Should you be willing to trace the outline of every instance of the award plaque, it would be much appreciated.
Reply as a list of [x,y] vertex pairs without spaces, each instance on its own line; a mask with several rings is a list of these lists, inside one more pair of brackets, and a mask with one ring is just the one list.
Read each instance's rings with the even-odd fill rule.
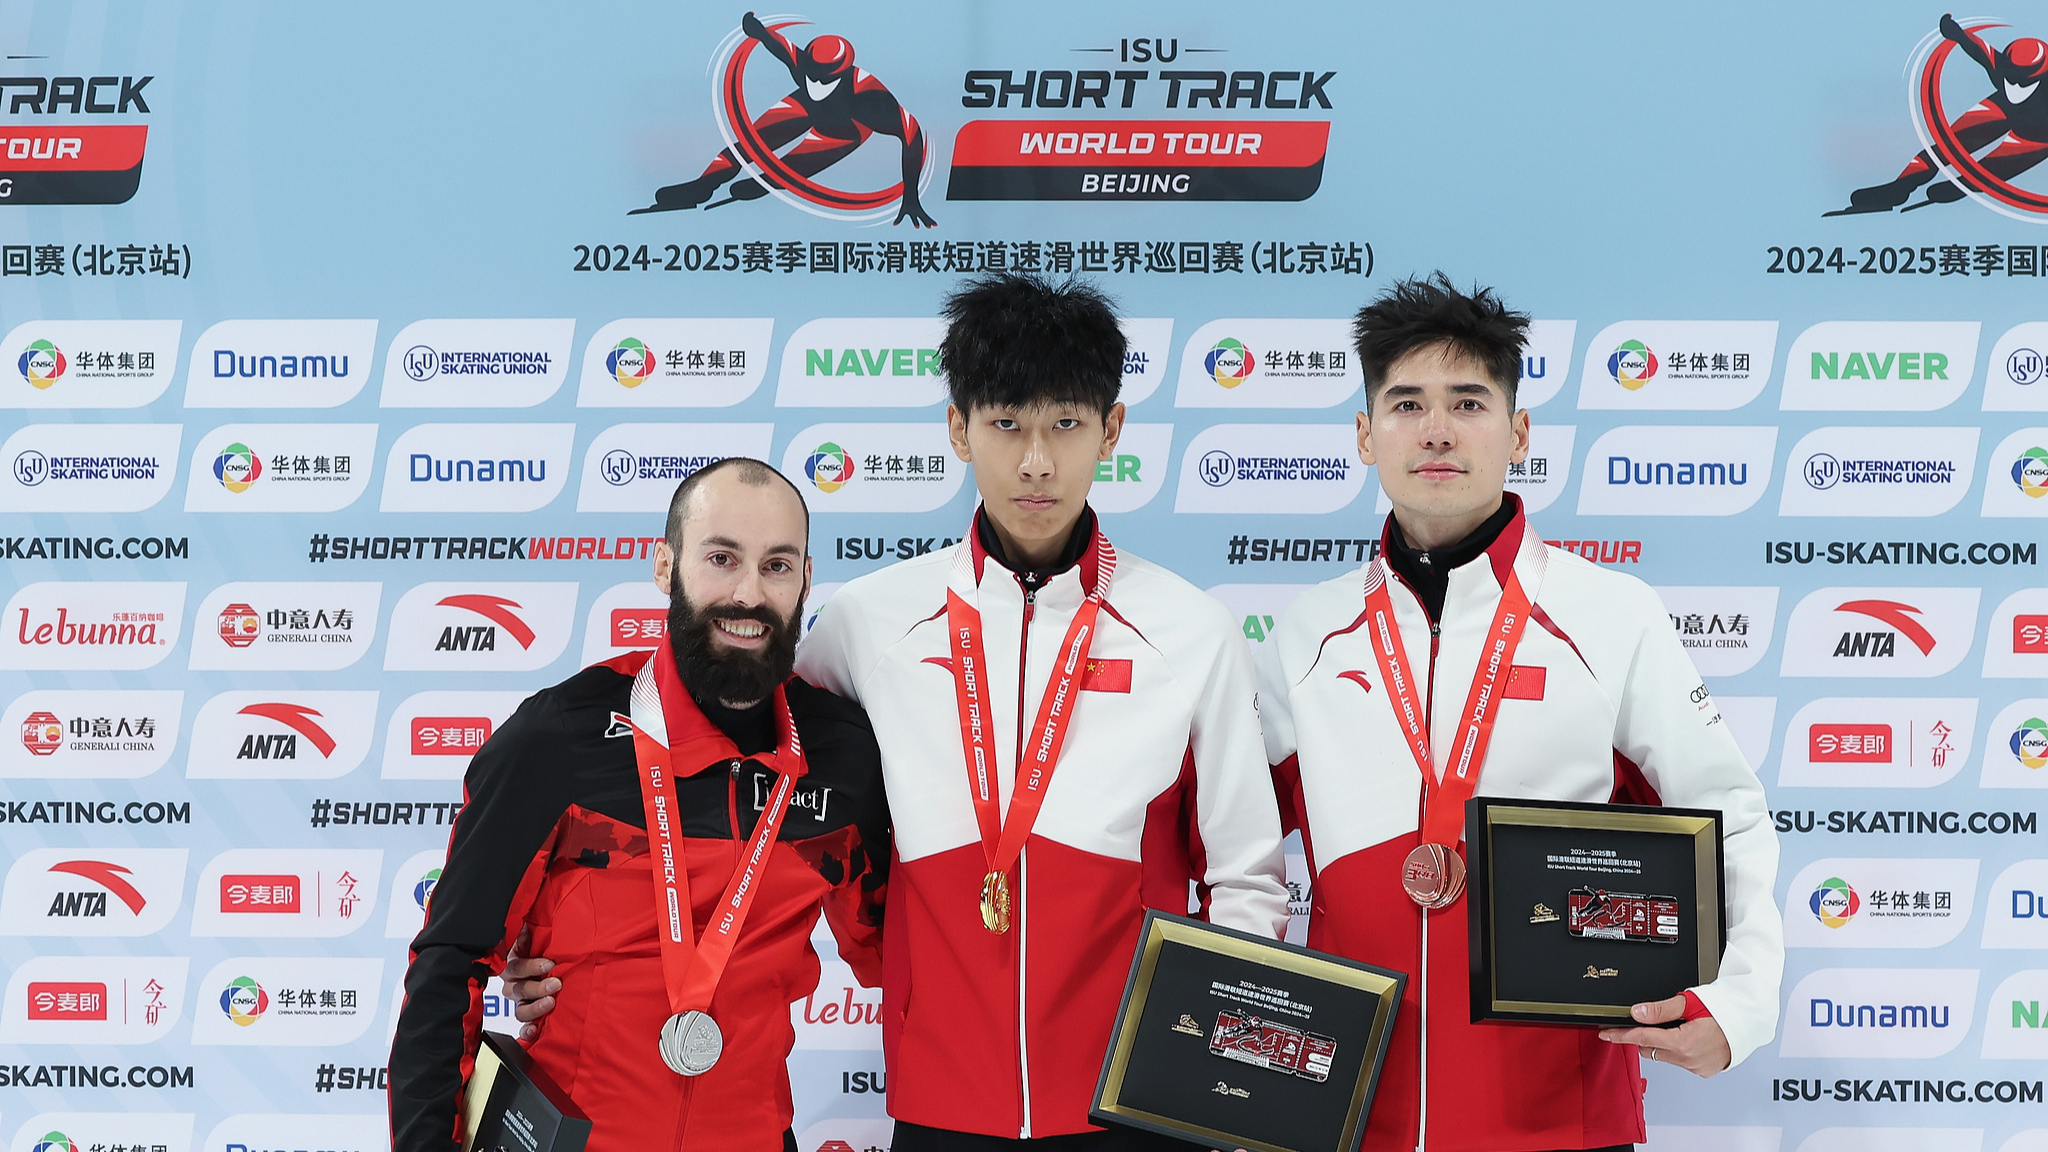
[[482,1035],[471,1076],[464,1090],[465,1137],[462,1152],[583,1152],[593,1124],[546,1074],[533,1065],[526,1051],[511,1037],[486,1030]]
[[1466,840],[1470,864],[1470,967],[1472,1020],[1616,1026],[1630,1023],[1632,1004],[1668,998],[1715,979],[1726,942],[1720,812],[1709,810],[1479,797],[1468,802]]
[[1407,977],[1401,973],[1153,910],[1147,913],[1090,1114],[1094,1122],[1126,1124],[1214,1148],[1283,1152],[1350,1152],[1357,1147]]

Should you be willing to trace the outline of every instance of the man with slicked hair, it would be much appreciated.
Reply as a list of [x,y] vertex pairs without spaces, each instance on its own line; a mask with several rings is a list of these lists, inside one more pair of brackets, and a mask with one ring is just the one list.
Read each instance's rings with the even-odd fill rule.
[[666,639],[654,649],[607,660],[529,698],[472,759],[447,861],[413,950],[390,1063],[393,1152],[455,1152],[461,1143],[459,1097],[479,1045],[483,990],[518,941],[539,960],[551,1010],[522,1037],[533,1060],[594,1122],[589,1152],[764,1152],[795,1149],[786,1060],[794,1041],[788,1005],[815,990],[821,969],[809,941],[821,909],[859,979],[880,983],[879,934],[889,861],[889,821],[874,730],[859,705],[791,675],[810,572],[805,503],[782,475],[760,460],[732,458],[705,467],[678,486],[652,567],[655,584],[671,597]]

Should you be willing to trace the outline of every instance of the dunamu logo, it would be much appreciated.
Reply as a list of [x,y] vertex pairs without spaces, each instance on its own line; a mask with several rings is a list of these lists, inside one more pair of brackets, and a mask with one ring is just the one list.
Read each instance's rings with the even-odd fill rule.
[[1857,1005],[1835,1002],[1827,998],[1814,998],[1809,1000],[1809,1026],[1816,1028],[1834,1027],[1851,1028],[1948,1028],[1951,1022],[1950,1006],[1944,1005]]
[[414,453],[409,456],[409,480],[416,483],[427,482],[539,482],[545,479],[546,460],[437,459],[426,453]]
[[329,355],[264,355],[238,356],[232,349],[218,349],[213,352],[213,377],[218,378],[245,377],[311,378],[320,377],[346,378],[349,373],[349,357]]
[[1635,485],[1652,486],[1677,485],[1717,485],[1742,486],[1748,483],[1748,463],[1684,462],[1680,463],[1635,461],[1626,456],[1609,456],[1606,482],[1611,486]]

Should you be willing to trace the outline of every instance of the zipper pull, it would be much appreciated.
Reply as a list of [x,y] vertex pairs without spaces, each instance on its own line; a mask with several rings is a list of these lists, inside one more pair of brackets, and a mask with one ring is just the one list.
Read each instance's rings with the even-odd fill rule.
[[731,776],[735,779],[739,777],[743,762],[739,759],[732,759],[729,767]]
[[1433,639],[1439,638],[1440,634],[1441,626],[1439,622],[1432,621],[1430,625],[1430,632]]

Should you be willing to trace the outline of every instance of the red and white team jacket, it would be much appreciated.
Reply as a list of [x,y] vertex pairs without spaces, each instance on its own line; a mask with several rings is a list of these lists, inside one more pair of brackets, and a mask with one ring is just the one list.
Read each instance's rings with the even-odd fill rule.
[[[1466,905],[1426,913],[1406,896],[1399,881],[1401,862],[1418,842],[1422,795],[1417,765],[1399,730],[1365,628],[1363,568],[1305,592],[1290,608],[1258,656],[1263,726],[1286,826],[1302,830],[1313,882],[1308,945],[1412,974],[1363,1142],[1365,1151],[1487,1152],[1597,1147],[1645,1140],[1638,1050],[1601,1041],[1595,1028],[1470,1022]],[[1693,991],[1724,1031],[1738,1063],[1775,1032],[1783,951],[1781,923],[1772,897],[1779,850],[1761,786],[1679,643],[1657,596],[1645,583],[1544,545],[1519,511],[1483,555],[1451,571],[1437,636],[1418,597],[1397,577],[1390,579],[1392,605],[1417,682],[1426,686],[1432,750],[1440,776],[1510,564],[1534,602],[1478,783],[1480,795],[1587,802],[1631,802],[1720,809],[1724,820],[1728,945],[1717,980]]]
[[864,706],[879,740],[897,853],[884,925],[884,1032],[891,1116],[910,1123],[1009,1138],[1092,1132],[1087,1113],[1145,909],[1187,913],[1192,880],[1212,923],[1277,937],[1286,919],[1279,823],[1254,704],[1254,675],[1240,631],[1220,604],[1172,573],[1127,553],[1118,554],[1063,752],[1014,874],[1012,928],[998,935],[983,927],[979,904],[986,867],[962,744],[946,616],[948,588],[978,607],[982,620],[1001,801],[1007,817],[1023,727],[1032,724],[1063,637],[1094,581],[1099,561],[1094,541],[1028,600],[1020,579],[984,551],[974,530],[964,542],[849,582],[825,605],[796,659],[800,675]]

